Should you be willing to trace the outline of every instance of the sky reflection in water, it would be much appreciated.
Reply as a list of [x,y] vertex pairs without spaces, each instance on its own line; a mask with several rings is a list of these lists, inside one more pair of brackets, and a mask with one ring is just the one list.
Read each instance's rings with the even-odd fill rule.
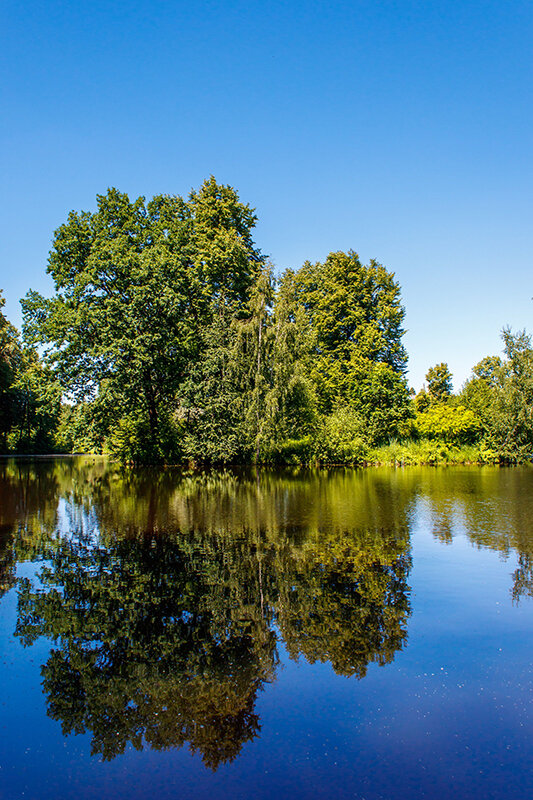
[[484,468],[194,473],[166,470],[122,471],[100,459],[0,463],[0,636],[3,701],[0,707],[2,798],[183,797],[270,797],[275,793],[304,797],[414,798],[418,797],[529,798],[533,791],[530,764],[532,721],[531,635],[533,619],[533,470]]

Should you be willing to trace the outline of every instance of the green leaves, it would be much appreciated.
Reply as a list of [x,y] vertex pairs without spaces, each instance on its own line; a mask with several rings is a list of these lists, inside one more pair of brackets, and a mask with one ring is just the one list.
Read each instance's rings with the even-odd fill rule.
[[415,422],[416,428],[421,436],[428,438],[456,444],[472,443],[478,439],[482,431],[483,427],[481,419],[471,410],[462,405],[451,405],[442,403],[431,405],[423,412],[418,414]]
[[492,448],[502,460],[518,460],[531,459],[533,452],[533,351],[530,337],[523,331],[514,334],[508,329],[504,329],[502,336],[505,346],[504,353],[507,358],[491,357],[485,358],[474,367],[472,377],[464,387],[461,398],[464,403],[475,412],[482,421],[484,439],[488,447]]
[[452,376],[447,364],[445,362],[441,362],[428,370],[426,376],[426,380],[428,384],[428,390],[431,400],[442,401],[449,397],[452,392]]
[[[218,310],[232,309],[230,316],[242,315],[262,259],[250,236],[256,218],[251,209],[240,202],[234,189],[218,185],[212,177],[186,201],[179,197],[159,196],[146,204],[143,197],[133,201],[115,189],[97,197],[97,211],[70,214],[66,223],[56,231],[47,269],[55,282],[55,295],[48,300],[31,291],[23,303],[26,338],[45,347],[47,362],[53,367],[65,392],[75,403],[86,403],[86,413],[97,412],[105,421],[103,436],[110,450],[123,458],[150,461],[173,460],[181,457],[179,413],[182,391],[205,346],[205,332]],[[140,441],[131,448],[124,443],[132,436]]]
[[186,199],[161,195],[146,203],[143,196],[134,201],[114,188],[98,198],[95,212],[73,212],[56,232],[47,268],[55,283],[55,295],[48,300],[31,291],[23,302],[26,341],[45,347],[45,359],[77,412],[63,415],[62,442],[67,440],[65,427],[69,418],[77,431],[71,445],[87,444],[87,435],[79,436],[80,420],[84,420],[94,447],[131,462],[175,462],[183,457],[203,461],[265,461],[306,452],[321,458],[332,449],[321,444],[325,420],[342,408],[365,420],[360,439],[366,446],[401,434],[412,412],[404,376],[407,358],[402,342],[404,312],[395,276],[375,260],[364,266],[354,251],[330,253],[324,264],[307,262],[298,272],[286,271],[276,287],[273,274],[251,237],[257,217],[230,186],[219,185],[212,176]]
[[374,260],[364,267],[354,251],[330,253],[324,264],[307,262],[294,277],[295,295],[313,334],[311,347],[306,362],[316,392],[320,411],[326,415],[338,408],[347,407],[364,416],[368,423],[366,438],[370,441],[380,441],[398,433],[402,423],[410,414],[410,406],[404,374],[408,357],[402,343],[404,310],[401,304],[399,287],[392,274]]

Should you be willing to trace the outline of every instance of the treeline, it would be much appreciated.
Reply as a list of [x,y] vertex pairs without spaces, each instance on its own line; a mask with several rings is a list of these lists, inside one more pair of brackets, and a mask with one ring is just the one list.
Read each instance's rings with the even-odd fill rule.
[[428,372],[428,388],[415,398],[406,383],[407,354],[402,342],[404,313],[399,286],[393,274],[375,260],[364,266],[354,251],[330,253],[324,263],[306,263],[298,270],[287,270],[278,280],[251,236],[257,219],[252,209],[240,201],[235,190],[210,178],[187,198],[163,196],[133,201],[113,188],[97,198],[97,211],[73,213],[55,233],[47,268],[56,288],[51,299],[30,291],[23,301],[24,346],[8,320],[1,316],[0,440],[3,451],[105,452],[127,462],[290,462],[358,463],[385,460],[437,460],[453,456],[452,449],[476,446],[471,459],[526,458],[533,440],[533,424],[528,411],[533,385],[533,355],[528,337],[505,332],[506,359],[485,359],[459,397],[451,395],[451,385],[442,392]]
[[446,363],[437,364],[428,371],[425,385],[414,399],[415,412],[412,441],[400,443],[395,442],[377,452],[377,456],[383,461],[406,463],[435,463],[452,461],[516,463],[531,460],[533,456],[533,352],[530,336],[523,331],[514,335],[507,327],[502,333],[505,357],[492,356],[486,357],[473,367],[471,376],[457,394],[452,394],[452,376]]

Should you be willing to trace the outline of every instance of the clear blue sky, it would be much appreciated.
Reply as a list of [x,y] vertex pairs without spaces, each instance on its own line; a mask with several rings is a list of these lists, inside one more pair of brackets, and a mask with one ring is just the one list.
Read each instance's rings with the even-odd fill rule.
[[210,175],[237,188],[241,198],[256,208],[259,219],[255,240],[279,270],[324,258],[329,251],[354,248],[366,262],[373,256],[395,272],[404,292],[411,383],[418,389],[430,364],[448,360],[458,389],[480,357],[501,351],[499,332],[504,324],[533,331],[533,174],[533,2],[455,0],[316,2],[227,2],[137,0],[84,3],[4,0],[1,20],[0,62],[2,74],[0,287],[4,289],[8,318],[20,324],[19,298],[31,287],[47,293],[52,289],[44,270],[53,232],[70,210],[93,209],[96,195],[113,185],[133,196],[166,193],[186,194]]

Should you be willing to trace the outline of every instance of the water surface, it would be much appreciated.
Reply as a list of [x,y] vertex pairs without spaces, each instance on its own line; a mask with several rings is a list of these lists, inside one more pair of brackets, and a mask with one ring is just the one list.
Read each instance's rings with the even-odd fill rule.
[[122,470],[100,458],[0,462],[0,726],[0,798],[14,798],[265,798],[289,796],[296,798],[531,798],[533,575],[533,469],[429,468],[316,471],[299,470],[192,473],[175,470]]

